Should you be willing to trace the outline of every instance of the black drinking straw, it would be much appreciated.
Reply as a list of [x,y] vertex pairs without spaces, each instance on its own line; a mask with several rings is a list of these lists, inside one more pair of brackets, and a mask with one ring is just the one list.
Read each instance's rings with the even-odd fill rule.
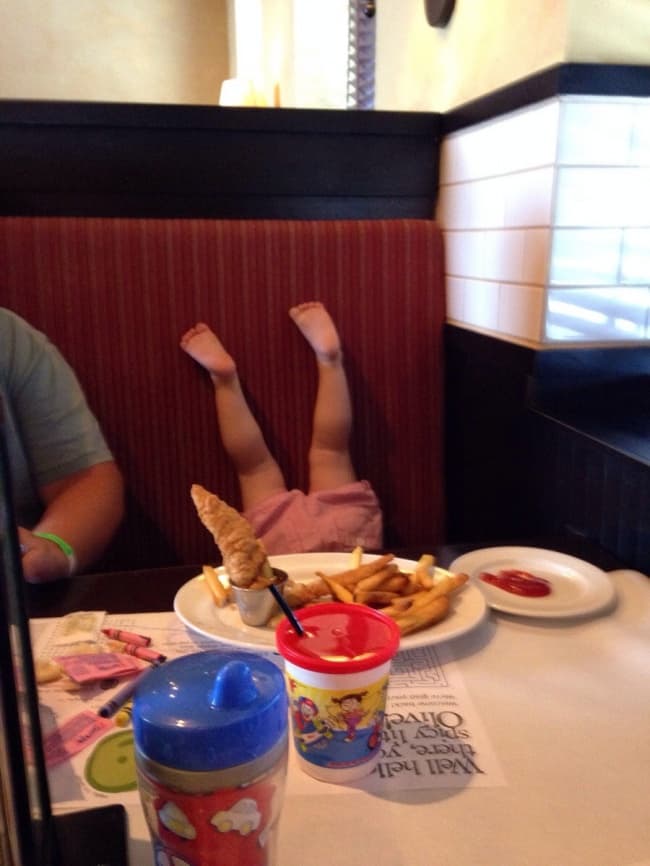
[[269,588],[279,606],[287,617],[296,631],[301,636],[303,636],[305,632],[289,605],[276,585],[270,583]]

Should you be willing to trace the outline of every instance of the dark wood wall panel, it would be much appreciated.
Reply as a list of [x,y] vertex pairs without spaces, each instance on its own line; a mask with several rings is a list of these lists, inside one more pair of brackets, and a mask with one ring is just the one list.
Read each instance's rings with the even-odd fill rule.
[[446,412],[447,534],[449,543],[478,542],[491,544],[500,539],[579,538],[597,544],[623,563],[650,573],[650,462],[647,457],[647,416],[648,387],[646,350],[612,350],[539,352],[449,325],[446,330]]
[[446,434],[446,492],[448,507],[447,527],[449,542],[475,541],[488,542],[497,538],[517,538],[531,534],[530,514],[525,505],[528,494],[530,451],[526,430],[527,400],[536,352],[530,349],[453,326],[447,326],[445,346]]
[[532,460],[531,519],[543,534],[572,535],[586,538],[615,553],[619,560],[646,573],[650,571],[650,466],[632,458],[556,419],[533,411],[529,419],[529,425]]

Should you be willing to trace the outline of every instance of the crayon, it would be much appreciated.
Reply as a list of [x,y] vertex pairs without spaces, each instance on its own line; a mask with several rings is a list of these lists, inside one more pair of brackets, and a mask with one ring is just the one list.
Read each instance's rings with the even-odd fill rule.
[[137,658],[152,662],[162,662],[166,660],[166,656],[156,650],[132,644],[126,644],[121,651]]
[[97,712],[98,715],[104,718],[109,718],[114,716],[133,696],[136,690],[149,675],[155,667],[162,663],[154,662],[151,667],[144,670],[127,683],[124,687],[117,692],[114,697],[101,706]]
[[130,723],[133,710],[133,701],[129,699],[116,713],[114,719],[115,725],[119,727],[125,727]]
[[147,647],[151,644],[152,638],[116,628],[103,628],[101,630],[103,634],[112,639],[123,641],[125,643],[143,647]]

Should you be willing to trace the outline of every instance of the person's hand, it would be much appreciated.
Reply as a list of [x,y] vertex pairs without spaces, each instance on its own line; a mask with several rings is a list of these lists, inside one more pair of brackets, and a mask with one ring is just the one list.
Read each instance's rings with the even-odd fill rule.
[[68,577],[70,573],[70,560],[58,545],[48,539],[37,536],[27,529],[19,527],[18,532],[22,555],[22,564],[25,580],[31,583],[44,583]]

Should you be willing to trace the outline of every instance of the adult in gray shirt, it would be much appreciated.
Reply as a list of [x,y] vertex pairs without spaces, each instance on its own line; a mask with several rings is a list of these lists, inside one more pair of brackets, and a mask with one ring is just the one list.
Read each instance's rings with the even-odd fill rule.
[[0,392],[25,577],[28,581],[36,583],[59,579],[88,568],[103,552],[122,519],[124,507],[123,479],[96,420],[89,408],[75,373],[49,339],[11,311],[0,307]]

